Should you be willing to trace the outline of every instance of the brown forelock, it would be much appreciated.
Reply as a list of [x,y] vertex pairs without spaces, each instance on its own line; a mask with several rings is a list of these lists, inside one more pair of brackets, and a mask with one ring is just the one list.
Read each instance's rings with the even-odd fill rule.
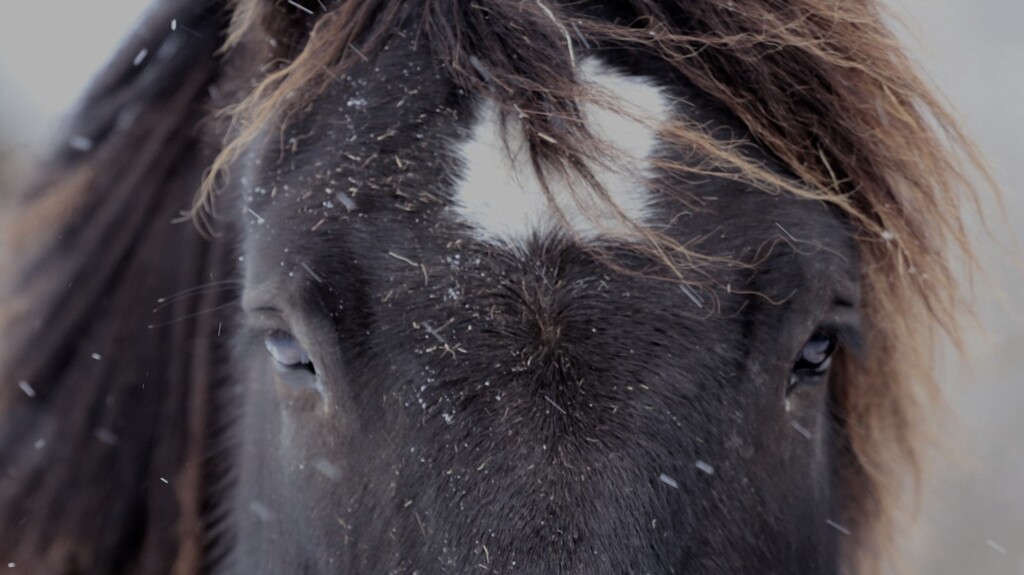
[[[372,58],[406,19],[413,18],[417,36],[429,44],[438,64],[468,93],[489,96],[522,121],[538,172],[577,171],[591,184],[585,167],[600,145],[586,132],[578,102],[601,97],[583,91],[574,76],[574,58],[586,45],[627,49],[660,58],[734,113],[796,179],[784,177],[744,155],[742,142],[727,142],[680,117],[662,136],[703,155],[701,166],[662,165],[667,170],[709,172],[750,183],[768,193],[787,192],[831,202],[845,214],[856,231],[861,257],[867,349],[861,361],[846,360],[837,377],[835,398],[848,433],[849,460],[842,477],[848,522],[853,526],[859,573],[879,572],[897,520],[911,511],[904,485],[916,485],[928,420],[940,403],[931,358],[936,332],[956,337],[961,298],[950,268],[954,258],[971,259],[961,219],[961,204],[975,204],[979,188],[997,188],[977,152],[940,99],[921,78],[886,24],[887,14],[876,0],[734,0],[727,3],[710,0],[623,1],[631,17],[614,24],[596,17],[586,5],[538,0],[427,0],[417,3],[394,0],[346,0],[333,3],[316,21],[297,53],[266,74],[246,99],[228,111],[234,121],[233,136],[213,167],[194,209],[200,213],[227,167],[269,121],[282,125],[331,81],[340,81],[357,59]],[[674,273],[700,257],[652,231],[646,244]],[[232,42],[260,34],[258,0],[238,0]],[[590,192],[607,197],[597,185]]]

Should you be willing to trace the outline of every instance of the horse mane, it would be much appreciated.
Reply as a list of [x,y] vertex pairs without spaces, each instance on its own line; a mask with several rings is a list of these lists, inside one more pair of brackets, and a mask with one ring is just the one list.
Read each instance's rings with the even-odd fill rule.
[[[714,100],[727,107],[795,180],[748,158],[743,141],[725,141],[702,126],[680,120],[664,137],[701,155],[701,166],[661,166],[670,171],[712,173],[751,184],[769,194],[783,191],[833,204],[851,223],[860,251],[867,348],[862,360],[844,356],[835,381],[834,400],[844,432],[841,480],[846,524],[852,532],[848,553],[861,573],[881,572],[900,518],[909,515],[904,486],[917,486],[931,417],[942,403],[932,368],[936,333],[956,339],[959,309],[965,308],[950,266],[959,258],[973,262],[961,218],[961,206],[976,203],[979,187],[998,188],[976,150],[943,103],[918,73],[886,23],[890,17],[878,0],[798,0],[782,3],[766,0],[626,0],[616,19],[609,20],[597,2],[425,0],[415,9],[402,0],[339,0],[313,16],[289,3],[235,0],[228,51],[264,34],[282,42],[266,61],[276,62],[244,100],[226,111],[233,122],[232,137],[216,160],[193,210],[201,215],[229,166],[268,123],[277,122],[282,128],[331,81],[343,81],[348,70],[379,53],[395,33],[413,20],[417,41],[427,42],[439,67],[469,94],[490,96],[510,117],[520,118],[539,175],[573,170],[593,185],[585,169],[596,145],[581,117],[579,100],[595,97],[581,88],[574,73],[579,50],[623,49],[659,59]],[[674,272],[694,265],[700,257],[668,239],[652,234],[648,246]]]
[[197,570],[202,551],[200,515],[204,503],[199,487],[210,467],[204,460],[209,398],[223,381],[213,369],[217,318],[202,311],[222,305],[225,295],[208,291],[168,302],[154,313],[159,297],[217,280],[228,272],[223,246],[203,241],[191,225],[171,225],[188,205],[217,147],[204,140],[199,125],[208,112],[209,89],[221,68],[216,55],[228,23],[222,9],[197,0],[170,0],[157,4],[86,93],[55,150],[24,194],[17,219],[12,219],[4,245],[19,255],[0,309],[5,343],[0,350],[0,431],[0,558],[33,573],[191,573]]
[[[24,254],[0,315],[8,345],[0,346],[0,380],[25,384],[0,386],[0,557],[48,572],[195,572],[203,559],[201,486],[213,471],[203,457],[210,430],[210,399],[224,383],[214,367],[219,315],[204,312],[225,305],[228,291],[200,290],[153,313],[159,297],[232,277],[223,241],[206,242],[189,226],[168,225],[202,187],[192,213],[203,218],[231,164],[268,124],[282,125],[361,60],[373,58],[406,23],[412,25],[446,75],[469,94],[489,96],[520,120],[539,172],[585,172],[594,147],[577,103],[589,95],[574,78],[579,47],[621,49],[658,59],[734,114],[794,179],[749,158],[743,147],[682,119],[665,136],[706,158],[698,169],[751,184],[767,193],[787,192],[831,203],[850,220],[860,248],[867,349],[862,360],[844,357],[835,382],[835,401],[847,442],[841,481],[856,573],[877,572],[904,505],[900,486],[920,472],[923,433],[939,398],[932,367],[933,333],[944,331],[955,338],[960,297],[950,266],[957,254],[971,259],[959,209],[976,198],[975,178],[996,187],[970,141],[913,66],[888,28],[878,0],[731,0],[623,0],[618,20],[609,20],[596,4],[533,0],[335,0],[313,15],[284,0],[231,0],[229,7],[199,0],[162,0],[89,91],[53,158],[30,188],[8,244]],[[231,123],[227,144],[205,140],[201,124],[210,111],[210,90],[225,70],[217,53],[260,55],[266,64],[239,102],[225,110]],[[694,254],[658,235],[647,244],[674,271],[694,264]],[[151,61],[139,68],[132,61],[144,46]],[[667,166],[665,170],[694,171],[694,166]]]

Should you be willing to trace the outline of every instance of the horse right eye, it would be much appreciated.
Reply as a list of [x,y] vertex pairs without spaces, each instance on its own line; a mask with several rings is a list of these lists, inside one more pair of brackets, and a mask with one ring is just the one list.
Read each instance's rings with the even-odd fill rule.
[[799,386],[812,386],[824,383],[831,368],[833,357],[838,348],[836,338],[829,335],[818,333],[813,336],[804,344],[791,369],[787,394]]
[[276,330],[267,334],[264,339],[265,346],[278,369],[283,372],[302,370],[314,374],[316,373],[313,363],[308,353],[291,333],[280,330]]
[[793,372],[802,375],[823,375],[831,365],[832,357],[837,347],[836,340],[832,337],[821,335],[814,335],[804,346],[793,367]]

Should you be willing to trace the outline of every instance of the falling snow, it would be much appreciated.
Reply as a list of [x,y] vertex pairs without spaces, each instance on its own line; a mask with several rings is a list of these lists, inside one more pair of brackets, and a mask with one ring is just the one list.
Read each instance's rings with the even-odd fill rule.
[[32,386],[26,381],[23,380],[18,383],[19,387],[28,397],[33,398],[36,396],[36,392]]
[[69,137],[68,144],[72,149],[83,152],[89,152],[93,147],[93,142],[90,138],[83,136],[77,135],[70,138]]
[[98,428],[94,430],[93,434],[95,438],[104,443],[111,446],[115,445],[119,442],[119,438],[112,432],[108,430],[102,428]]
[[845,535],[850,535],[850,531],[849,529],[830,519],[826,521],[826,524],[835,529]]
[[989,539],[986,542],[988,546],[997,552],[1003,555],[1007,555],[1007,550],[1002,546]]
[[714,474],[715,470],[713,466],[704,461],[698,460],[695,465],[697,469],[709,475]]
[[273,512],[265,505],[258,501],[252,501],[249,506],[249,510],[255,514],[264,523],[271,521],[273,518]]
[[807,439],[810,440],[812,436],[811,432],[805,427],[796,421],[791,421],[790,426],[795,430]]
[[341,478],[341,472],[337,467],[324,458],[318,458],[313,463],[313,468],[329,479],[336,481]]

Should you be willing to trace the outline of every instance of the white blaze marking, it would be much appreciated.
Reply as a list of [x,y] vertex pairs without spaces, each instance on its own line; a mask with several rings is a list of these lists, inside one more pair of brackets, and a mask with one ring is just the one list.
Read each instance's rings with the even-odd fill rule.
[[546,196],[533,168],[521,124],[514,118],[509,118],[503,131],[497,104],[487,101],[480,111],[470,139],[458,150],[465,168],[454,196],[454,207],[458,215],[473,227],[477,239],[507,246],[520,246],[534,236],[543,236],[563,231],[585,241],[605,237],[628,237],[636,233],[628,222],[644,225],[651,216],[651,195],[646,185],[651,174],[649,161],[658,146],[657,127],[669,121],[672,107],[670,97],[647,78],[621,75],[591,57],[580,64],[578,71],[580,82],[593,86],[615,109],[588,103],[583,104],[583,115],[591,132],[605,145],[613,159],[588,166],[609,195],[613,208],[589,190],[581,179],[549,177],[548,184],[555,203],[564,216],[568,230]]

